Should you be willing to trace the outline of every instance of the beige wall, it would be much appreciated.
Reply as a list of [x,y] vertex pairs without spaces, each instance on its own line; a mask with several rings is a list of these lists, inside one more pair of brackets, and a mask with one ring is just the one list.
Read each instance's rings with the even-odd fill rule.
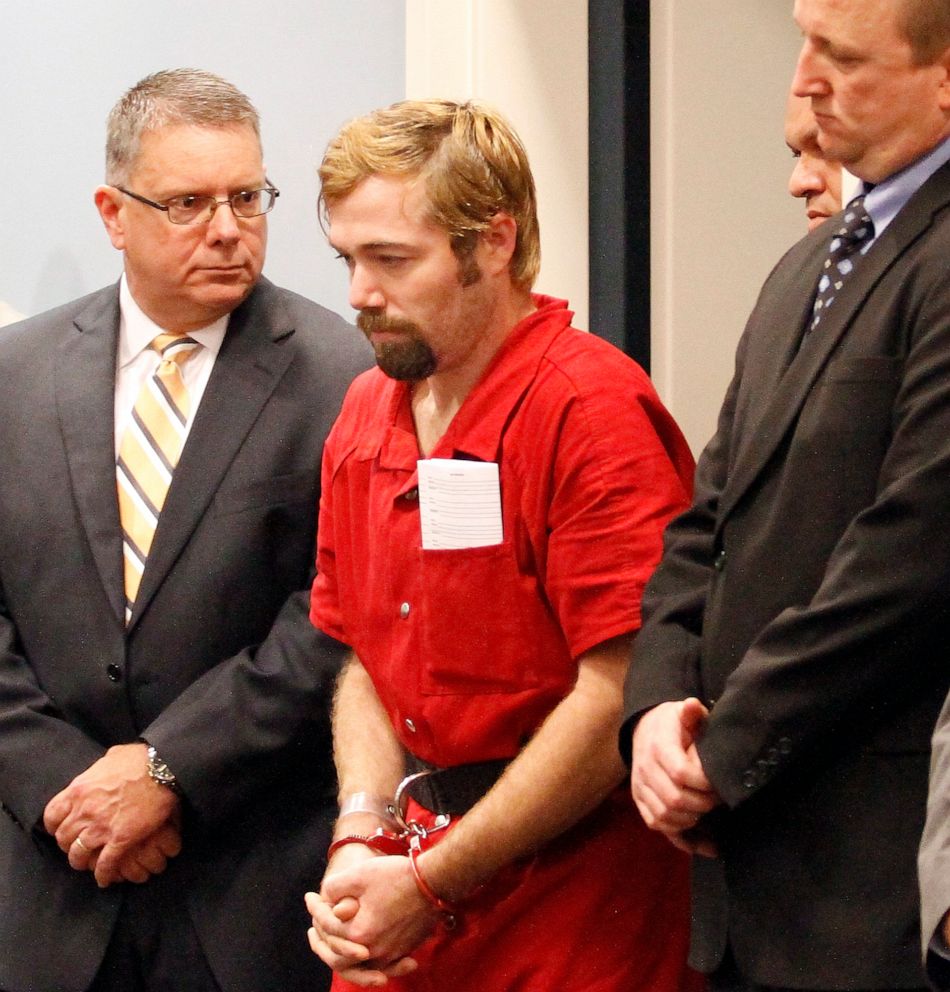
[[455,99],[479,98],[493,104],[513,122],[526,146],[537,183],[542,244],[542,267],[536,289],[568,299],[577,315],[576,326],[588,327],[587,200],[587,1],[580,0],[406,0],[407,69],[407,96],[411,98],[444,97]]
[[763,280],[784,251],[806,232],[803,206],[787,194],[786,185],[793,161],[783,141],[782,117],[800,40],[791,16],[792,0],[651,0],[652,89],[652,374],[657,387],[697,453],[713,433],[718,409],[732,373],[734,349]]
[[[791,17],[792,0],[651,0],[652,96],[652,377],[697,454],[712,434],[718,409],[732,373],[735,346],[762,282],[775,262],[805,231],[804,208],[785,191],[793,160],[783,142],[782,115],[800,39]],[[587,1],[578,0],[407,0],[407,95],[486,98],[510,117],[526,142],[538,183],[544,257],[539,289],[570,298],[580,326],[588,327],[587,210]]]

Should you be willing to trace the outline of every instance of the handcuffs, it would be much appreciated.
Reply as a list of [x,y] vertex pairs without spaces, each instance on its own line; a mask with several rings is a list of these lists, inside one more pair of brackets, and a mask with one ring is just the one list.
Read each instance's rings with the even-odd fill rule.
[[446,929],[454,930],[458,923],[458,908],[437,895],[421,873],[418,858],[422,852],[422,842],[431,834],[447,828],[452,820],[449,814],[438,814],[430,827],[407,818],[408,798],[407,788],[415,781],[432,773],[428,769],[406,776],[397,786],[393,800],[382,807],[377,799],[364,793],[358,793],[348,799],[341,808],[339,819],[352,813],[369,812],[389,821],[396,829],[379,828],[370,835],[351,834],[340,837],[332,842],[327,853],[327,861],[341,848],[350,844],[361,844],[380,854],[408,857],[412,874],[418,890],[425,900],[439,912],[441,920]]

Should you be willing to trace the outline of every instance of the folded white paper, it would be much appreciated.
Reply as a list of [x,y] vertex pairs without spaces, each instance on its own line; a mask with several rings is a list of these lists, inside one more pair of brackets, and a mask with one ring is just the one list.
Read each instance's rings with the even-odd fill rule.
[[422,539],[422,547],[429,550],[474,548],[502,543],[503,535],[498,463],[448,459],[424,459],[418,461],[419,498]]

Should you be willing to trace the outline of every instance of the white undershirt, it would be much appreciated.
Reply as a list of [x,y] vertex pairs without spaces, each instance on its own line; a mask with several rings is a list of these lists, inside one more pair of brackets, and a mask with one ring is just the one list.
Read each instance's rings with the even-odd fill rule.
[[[159,355],[149,347],[151,341],[164,330],[147,317],[135,301],[123,275],[120,285],[120,322],[116,368],[115,401],[115,445],[116,457],[136,400],[144,383],[156,370],[160,361]],[[225,315],[206,327],[190,332],[189,336],[201,345],[182,366],[182,375],[188,392],[190,410],[185,432],[189,432],[228,326],[229,315]]]

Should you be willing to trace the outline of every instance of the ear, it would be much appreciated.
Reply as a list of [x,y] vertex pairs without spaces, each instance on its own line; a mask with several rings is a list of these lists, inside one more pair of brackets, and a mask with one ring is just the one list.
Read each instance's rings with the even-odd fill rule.
[[490,219],[488,228],[482,232],[479,242],[479,267],[488,274],[496,275],[508,269],[517,241],[517,221],[507,213],[499,212]]
[[119,250],[124,250],[126,243],[124,225],[124,205],[123,194],[113,186],[101,185],[95,189],[94,200],[113,247]]

